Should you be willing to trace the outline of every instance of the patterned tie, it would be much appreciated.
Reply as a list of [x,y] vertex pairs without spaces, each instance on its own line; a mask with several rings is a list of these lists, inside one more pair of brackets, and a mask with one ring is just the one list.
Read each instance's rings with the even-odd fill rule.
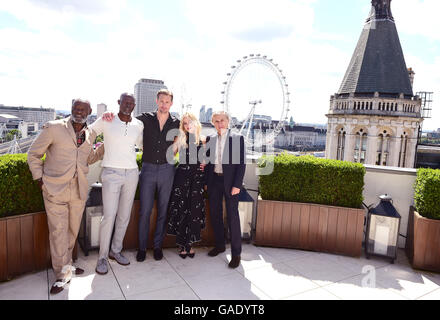
[[222,147],[222,137],[220,134],[218,137],[217,155],[217,162],[215,168],[216,166],[216,172],[221,174],[223,173],[222,162],[222,153],[221,155]]

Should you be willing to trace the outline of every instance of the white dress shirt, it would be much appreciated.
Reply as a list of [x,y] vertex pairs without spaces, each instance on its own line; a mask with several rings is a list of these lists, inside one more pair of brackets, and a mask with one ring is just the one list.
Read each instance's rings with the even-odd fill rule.
[[[215,167],[214,172],[222,174],[223,173],[223,169],[222,164],[224,150],[226,142],[227,139],[228,141],[229,131],[226,131],[221,137],[221,146],[219,146],[219,137],[217,134],[216,150],[215,148],[216,152]],[[218,153],[219,147],[221,148],[220,159],[221,162],[219,164],[219,155]]]

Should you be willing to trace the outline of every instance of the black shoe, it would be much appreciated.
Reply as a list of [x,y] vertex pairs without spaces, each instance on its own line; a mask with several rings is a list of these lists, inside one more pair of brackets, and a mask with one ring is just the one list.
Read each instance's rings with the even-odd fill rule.
[[[181,248],[180,253],[179,251],[179,256],[183,259],[185,259],[187,257],[188,253],[187,253],[184,248]],[[184,251],[186,252],[184,253],[183,253]]]
[[187,246],[186,248],[187,256],[191,258],[191,259],[195,257],[195,252],[191,253],[192,248],[190,247],[192,246]]
[[155,249],[154,250],[154,259],[157,261],[161,260],[163,258],[163,254],[162,249],[157,248]]
[[139,249],[136,257],[136,259],[138,262],[142,262],[145,261],[146,257],[146,251],[140,250]]
[[220,249],[215,247],[215,248],[211,250],[208,254],[209,256],[214,257],[221,253],[225,252],[226,249],[224,248]]
[[237,268],[240,264],[241,257],[239,256],[233,256],[229,264],[229,268],[233,268],[233,269]]

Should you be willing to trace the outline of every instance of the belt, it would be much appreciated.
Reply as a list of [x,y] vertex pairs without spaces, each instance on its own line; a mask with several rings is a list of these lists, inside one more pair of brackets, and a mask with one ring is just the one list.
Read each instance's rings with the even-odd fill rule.
[[221,173],[214,172],[214,174],[218,176],[223,177],[224,175],[225,174]]

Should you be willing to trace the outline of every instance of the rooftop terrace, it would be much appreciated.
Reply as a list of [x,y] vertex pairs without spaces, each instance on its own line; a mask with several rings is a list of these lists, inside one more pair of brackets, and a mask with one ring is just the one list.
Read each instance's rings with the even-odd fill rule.
[[440,274],[412,270],[403,250],[399,250],[398,259],[393,266],[388,260],[377,258],[368,260],[363,257],[359,259],[328,254],[286,249],[256,247],[249,244],[243,246],[242,264],[238,269],[232,270],[227,267],[227,262],[230,258],[230,250],[215,258],[207,256],[208,248],[198,248],[195,258],[182,260],[175,249],[165,249],[163,261],[153,261],[151,252],[147,252],[147,260],[142,263],[136,262],[134,251],[127,251],[126,256],[131,260],[131,266],[123,267],[114,262],[110,262],[110,271],[105,277],[95,274],[97,252],[92,252],[87,258],[80,252],[76,265],[85,269],[85,274],[75,277],[62,293],[50,297],[49,291],[54,279],[52,269],[20,277],[12,281],[0,284],[0,300],[157,300],[355,300],[359,299],[364,300],[436,300],[440,299]]

